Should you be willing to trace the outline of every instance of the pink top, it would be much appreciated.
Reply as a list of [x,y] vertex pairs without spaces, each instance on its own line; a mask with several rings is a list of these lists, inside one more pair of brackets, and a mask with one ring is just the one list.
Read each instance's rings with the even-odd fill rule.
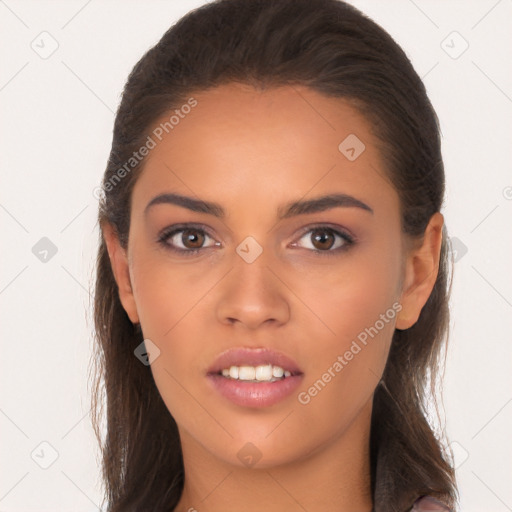
[[449,508],[441,502],[434,498],[429,496],[424,496],[416,501],[413,507],[410,512],[450,512]]

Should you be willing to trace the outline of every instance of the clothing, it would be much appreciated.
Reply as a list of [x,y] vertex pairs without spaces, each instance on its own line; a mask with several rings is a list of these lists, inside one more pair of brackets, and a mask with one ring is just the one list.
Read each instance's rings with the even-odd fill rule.
[[415,502],[413,507],[410,512],[450,512],[450,509],[445,505],[436,499],[432,497],[428,496],[424,496],[419,499]]

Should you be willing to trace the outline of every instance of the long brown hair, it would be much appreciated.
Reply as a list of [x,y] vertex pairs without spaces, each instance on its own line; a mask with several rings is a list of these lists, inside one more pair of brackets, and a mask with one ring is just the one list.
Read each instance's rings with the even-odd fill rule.
[[[338,0],[218,0],[191,11],[170,28],[134,67],[126,83],[115,121],[111,151],[105,172],[99,208],[99,226],[111,223],[124,249],[128,242],[131,193],[145,159],[123,174],[118,172],[145,142],[155,121],[162,115],[184,105],[194,91],[202,91],[229,82],[247,83],[259,89],[287,85],[304,85],[327,96],[349,100],[371,123],[386,165],[386,175],[400,196],[402,232],[412,239],[421,239],[430,217],[441,209],[444,193],[444,175],[438,121],[423,84],[403,51],[387,32],[356,9]],[[134,350],[143,340],[140,325],[133,325],[122,307],[104,240],[100,234],[96,279],[94,313],[97,342],[94,355],[93,424],[102,452],[102,472],[108,511],[171,511],[179,501],[184,482],[183,462],[177,426],[158,392],[150,370],[134,356]],[[415,325],[406,330],[395,330],[386,368],[374,396],[371,429],[371,480],[375,512],[406,511],[420,495],[431,495],[454,507],[457,494],[454,471],[448,460],[440,433],[427,422],[429,397],[435,396],[438,373],[447,337],[450,287],[447,232],[444,226],[438,277],[435,286]]]

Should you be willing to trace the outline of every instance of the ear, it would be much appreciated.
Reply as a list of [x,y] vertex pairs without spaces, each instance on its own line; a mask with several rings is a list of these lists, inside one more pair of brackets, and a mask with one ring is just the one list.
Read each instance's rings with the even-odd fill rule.
[[118,286],[118,290],[121,303],[133,324],[139,323],[139,319],[134,298],[129,271],[129,267],[128,258],[126,252],[121,245],[113,227],[110,223],[106,222],[102,227],[102,232],[107,248],[111,265],[116,282]]
[[430,219],[424,234],[423,240],[409,251],[405,263],[405,273],[400,302],[403,308],[398,315],[395,327],[400,330],[408,329],[416,323],[422,310],[432,291],[438,275],[440,253],[442,241],[442,229],[444,221],[443,215],[437,211]]

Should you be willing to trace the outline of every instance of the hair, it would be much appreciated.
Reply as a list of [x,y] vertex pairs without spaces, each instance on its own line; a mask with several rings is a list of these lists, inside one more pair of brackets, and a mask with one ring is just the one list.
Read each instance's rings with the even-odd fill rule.
[[[103,179],[103,191],[99,206],[99,222],[102,229],[109,222],[125,250],[129,239],[131,191],[144,166],[145,158],[112,187],[112,178],[145,142],[157,119],[186,102],[194,91],[203,91],[228,83],[247,84],[260,91],[272,87],[301,85],[330,97],[346,100],[370,121],[385,167],[385,174],[400,196],[401,232],[413,241],[422,240],[429,220],[442,206],[445,185],[438,120],[422,82],[406,55],[388,33],[354,7],[337,0],[216,0],[188,13],[165,33],[158,43],[144,54],[128,77],[115,120],[111,151]],[[94,356],[93,425],[102,453],[102,475],[109,512],[146,510],[171,511],[179,501],[184,483],[183,459],[177,425],[160,396],[149,367],[140,363],[133,351],[143,340],[141,325],[132,323],[122,306],[103,235],[100,233],[94,300],[95,344]],[[407,511],[419,496],[432,495],[454,508],[457,496],[455,476],[442,435],[428,420],[433,397],[438,420],[439,412],[436,396],[448,336],[449,318],[448,302],[451,288],[447,231],[444,225],[437,281],[416,323],[407,330],[395,329],[385,370],[374,394],[370,441],[371,486],[375,512]],[[107,420],[103,440],[99,424]]]

